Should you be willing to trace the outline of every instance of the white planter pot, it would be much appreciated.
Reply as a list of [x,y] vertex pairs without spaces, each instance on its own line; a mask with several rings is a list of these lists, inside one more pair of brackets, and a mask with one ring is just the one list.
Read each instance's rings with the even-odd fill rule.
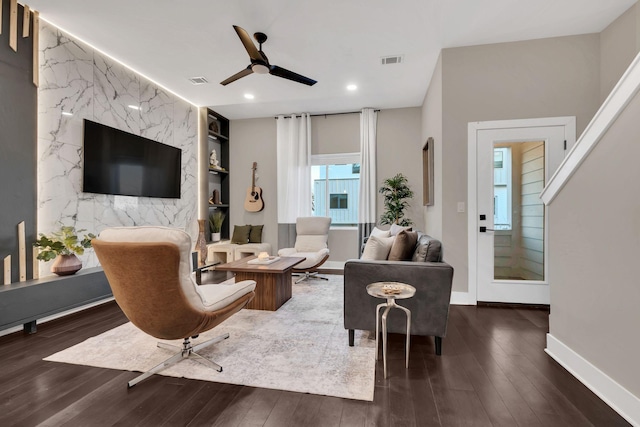
[[212,240],[213,242],[217,242],[221,240],[221,233],[217,232],[219,233],[212,233]]

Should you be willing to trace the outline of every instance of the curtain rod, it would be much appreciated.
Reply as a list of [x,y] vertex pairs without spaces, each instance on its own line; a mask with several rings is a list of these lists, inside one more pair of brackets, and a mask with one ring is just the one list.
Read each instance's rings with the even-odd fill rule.
[[[355,111],[351,112],[345,112],[335,113],[315,114],[310,114],[310,117],[317,117],[338,115],[353,114],[359,114],[362,112],[360,111]],[[380,110],[375,108],[374,112],[379,112]],[[279,119],[276,115],[275,119]],[[291,117],[284,117],[286,119]]]

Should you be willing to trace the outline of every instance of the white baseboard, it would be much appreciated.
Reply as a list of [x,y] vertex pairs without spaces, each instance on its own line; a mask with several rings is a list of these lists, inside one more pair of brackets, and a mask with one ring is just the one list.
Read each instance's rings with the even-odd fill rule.
[[634,395],[580,355],[550,334],[547,334],[547,347],[544,351],[548,354],[588,388],[631,424],[635,426],[640,426],[640,399]]
[[450,304],[455,305],[476,305],[475,301],[471,301],[471,298],[469,298],[469,293],[467,292],[452,291],[451,296]]

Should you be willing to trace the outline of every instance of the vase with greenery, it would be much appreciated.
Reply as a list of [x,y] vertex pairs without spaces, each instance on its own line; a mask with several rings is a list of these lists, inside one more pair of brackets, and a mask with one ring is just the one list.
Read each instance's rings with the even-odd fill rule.
[[40,248],[37,259],[45,261],[55,260],[51,267],[51,271],[55,274],[60,275],[70,275],[74,274],[82,268],[82,263],[77,256],[84,254],[84,250],[91,247],[91,239],[97,237],[91,233],[86,233],[82,239],[78,238],[78,234],[85,231],[84,229],[77,230],[72,226],[61,226],[58,230],[47,235],[41,232],[38,239],[34,242],[33,246]]
[[378,192],[384,195],[384,202],[385,210],[380,219],[381,224],[396,224],[402,226],[408,226],[412,224],[412,220],[404,217],[405,209],[410,206],[407,200],[413,198],[413,193],[408,184],[407,178],[400,173],[393,177],[385,180]]
[[217,210],[209,215],[209,222],[212,235],[212,241],[216,242],[221,239],[221,228],[226,215],[221,210]]

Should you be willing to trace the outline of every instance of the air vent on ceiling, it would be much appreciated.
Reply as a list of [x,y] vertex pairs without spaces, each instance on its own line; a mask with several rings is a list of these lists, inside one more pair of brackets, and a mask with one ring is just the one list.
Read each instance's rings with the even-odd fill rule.
[[197,85],[205,84],[209,82],[208,81],[205,77],[191,77],[193,78],[189,78],[189,80],[192,84]]
[[403,62],[403,56],[401,55],[393,55],[395,56],[391,56],[381,57],[381,64],[384,65],[394,64],[398,64]]

